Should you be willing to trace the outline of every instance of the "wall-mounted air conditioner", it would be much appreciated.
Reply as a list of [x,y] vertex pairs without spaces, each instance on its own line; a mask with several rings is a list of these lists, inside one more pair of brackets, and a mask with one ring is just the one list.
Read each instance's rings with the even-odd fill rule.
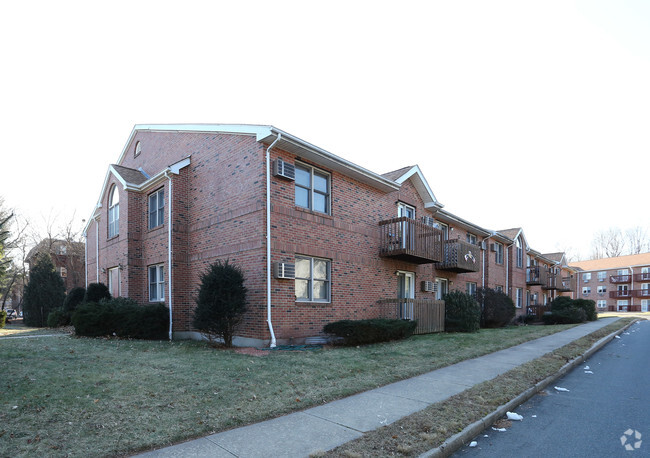
[[274,278],[279,279],[295,279],[295,264],[291,263],[278,262],[273,264],[273,270]]
[[274,163],[273,172],[274,176],[281,177],[290,180],[295,180],[295,166],[292,164],[286,162],[281,159],[277,159]]

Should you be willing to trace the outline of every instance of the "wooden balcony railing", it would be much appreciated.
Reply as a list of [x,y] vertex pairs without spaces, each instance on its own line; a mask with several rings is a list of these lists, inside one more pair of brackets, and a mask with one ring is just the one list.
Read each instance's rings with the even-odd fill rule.
[[480,269],[480,247],[470,243],[458,240],[446,240],[443,245],[443,261],[435,265],[436,269],[456,272],[460,273],[471,272],[478,272]]
[[548,269],[543,266],[528,266],[526,274],[526,285],[546,285],[548,276]]
[[613,276],[610,276],[610,283],[617,284],[623,284],[630,283],[632,279],[632,275],[617,275]]
[[650,282],[650,273],[641,273],[637,274],[634,274],[633,279],[634,277],[634,281],[646,281]]
[[439,332],[444,332],[445,310],[445,302],[441,300],[425,299],[415,299],[391,298],[378,301],[384,309],[384,315],[391,318],[399,319],[416,320],[417,324],[414,334],[423,334]]
[[547,290],[555,290],[559,289],[562,284],[561,278],[552,270],[547,271],[547,276],[545,284],[542,284],[542,289]]
[[538,321],[541,321],[544,313],[548,311],[550,311],[550,307],[546,305],[531,304],[527,306],[527,310],[526,311],[527,315],[534,315]]
[[419,221],[405,217],[401,217],[379,222],[380,232],[380,257],[390,257],[418,264],[439,262],[443,260],[442,247],[442,231]]
[[632,296],[632,290],[617,290],[615,291],[610,291],[609,293],[609,297],[612,298],[617,298],[621,299],[626,298],[631,298]]
[[632,295],[633,297],[650,299],[650,289],[640,289],[636,290],[631,290]]
[[561,279],[561,283],[558,284],[558,291],[563,292],[569,292],[576,291],[576,279],[573,275],[568,277],[562,277]]

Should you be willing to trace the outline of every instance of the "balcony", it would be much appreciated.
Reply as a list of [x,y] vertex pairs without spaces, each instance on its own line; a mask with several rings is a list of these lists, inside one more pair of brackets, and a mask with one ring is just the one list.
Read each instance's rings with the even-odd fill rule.
[[561,282],[558,286],[557,290],[561,292],[572,292],[576,290],[576,279],[573,275],[568,277],[562,277]]
[[531,266],[527,267],[526,278],[526,285],[543,285],[547,284],[548,275],[548,271],[545,267],[537,266]]
[[478,272],[480,269],[480,247],[470,243],[458,240],[448,240],[444,242],[444,254],[443,261],[435,264],[436,269],[460,273],[473,272]]
[[555,290],[559,289],[562,285],[562,283],[555,272],[549,270],[546,274],[547,274],[547,278],[545,284],[542,284],[542,289],[545,290]]
[[650,289],[640,289],[638,290],[631,290],[632,296],[635,297],[639,298],[650,299]]
[[443,261],[442,244],[442,231],[419,221],[406,217],[401,217],[379,222],[380,234],[380,256],[393,258],[416,264],[423,264]]
[[634,277],[634,281],[638,281],[643,282],[641,281],[646,281],[650,282],[650,273],[641,273],[639,274],[634,274],[633,279]]
[[610,283],[615,284],[624,284],[631,283],[632,277],[632,275],[617,275],[613,276],[610,276]]
[[618,291],[613,291],[609,292],[609,297],[611,298],[622,299],[631,298],[632,296],[632,290],[616,290]]

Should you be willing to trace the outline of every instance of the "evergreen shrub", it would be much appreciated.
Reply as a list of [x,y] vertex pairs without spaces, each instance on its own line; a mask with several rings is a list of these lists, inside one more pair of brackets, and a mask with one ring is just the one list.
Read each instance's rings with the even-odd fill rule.
[[459,291],[453,291],[443,296],[445,303],[445,331],[450,332],[475,332],[479,330],[481,314],[480,306],[476,300],[472,295]]
[[341,338],[345,345],[361,345],[387,341],[404,339],[410,337],[417,327],[417,322],[413,321],[393,319],[367,319],[365,320],[342,320],[326,324],[322,330],[326,333]]
[[479,288],[477,292],[477,300],[481,307],[481,327],[486,328],[493,328],[504,327],[512,322],[516,313],[516,308],[512,299],[502,292],[487,288]]
[[111,295],[107,286],[101,282],[99,283],[91,283],[89,284],[84,296],[83,302],[98,302],[104,299],[111,299]]
[[62,279],[55,269],[50,256],[44,253],[38,257],[34,268],[30,271],[29,280],[24,292],[23,312],[24,325],[34,327],[46,327],[48,316],[51,311],[62,306],[65,298],[65,287]]

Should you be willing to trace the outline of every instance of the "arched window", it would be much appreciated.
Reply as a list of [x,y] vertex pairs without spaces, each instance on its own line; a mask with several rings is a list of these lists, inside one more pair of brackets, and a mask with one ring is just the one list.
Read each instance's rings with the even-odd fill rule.
[[522,243],[520,238],[517,238],[516,243],[516,263],[517,267],[523,267],[523,248]]
[[134,157],[137,157],[141,152],[141,145],[140,141],[137,141],[134,148]]
[[119,233],[119,192],[117,186],[113,185],[111,189],[109,200],[108,219],[108,237],[111,238],[117,236]]

